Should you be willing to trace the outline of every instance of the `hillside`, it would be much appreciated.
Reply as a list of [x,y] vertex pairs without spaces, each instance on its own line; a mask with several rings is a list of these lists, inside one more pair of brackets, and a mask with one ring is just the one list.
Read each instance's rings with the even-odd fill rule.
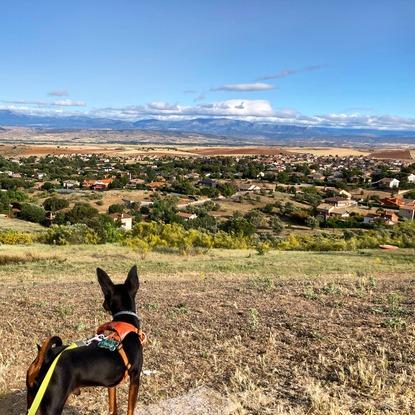
[[[60,334],[66,342],[91,336],[98,324],[108,319],[102,308],[102,298],[95,276],[95,267],[101,266],[117,281],[122,281],[131,264],[138,263],[142,283],[138,299],[139,309],[144,319],[143,328],[149,336],[150,344],[145,351],[145,370],[139,396],[140,405],[146,405],[170,397],[179,396],[196,387],[212,388],[224,396],[230,396],[246,414],[295,414],[344,415],[352,413],[381,413],[387,406],[389,414],[411,415],[415,409],[413,352],[415,345],[413,268],[415,264],[415,251],[401,250],[391,253],[377,250],[339,253],[275,252],[260,256],[253,251],[212,251],[206,255],[182,256],[166,253],[152,253],[141,260],[133,250],[110,245],[53,247],[35,245],[28,247],[0,246],[0,311],[4,318],[4,328],[0,341],[3,352],[0,356],[0,412],[15,415],[23,412],[25,370],[35,354],[35,343],[52,334]],[[88,415],[106,412],[106,390],[93,388],[69,399],[69,413]],[[119,400],[125,403],[127,386],[122,385]]]

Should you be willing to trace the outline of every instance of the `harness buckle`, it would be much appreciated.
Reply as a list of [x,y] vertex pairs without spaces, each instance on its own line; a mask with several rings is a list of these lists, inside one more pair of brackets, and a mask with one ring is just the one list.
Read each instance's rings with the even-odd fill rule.
[[96,334],[95,336],[89,339],[85,340],[84,344],[86,345],[84,346],[89,346],[91,343],[95,341],[100,342],[106,339],[106,336],[103,334]]

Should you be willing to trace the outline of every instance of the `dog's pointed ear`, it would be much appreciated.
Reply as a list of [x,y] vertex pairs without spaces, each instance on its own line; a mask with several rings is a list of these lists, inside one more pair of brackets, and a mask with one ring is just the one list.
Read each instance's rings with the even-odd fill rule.
[[29,387],[33,387],[34,384],[43,364],[47,364],[54,359],[56,354],[54,350],[57,347],[59,347],[63,345],[61,338],[57,336],[53,336],[48,338],[43,342],[41,346],[37,345],[38,350],[38,354],[36,358],[32,363],[29,368],[27,372],[27,383]]
[[138,276],[137,267],[135,264],[130,270],[124,284],[129,292],[133,297],[135,296],[139,288],[139,280]]
[[108,297],[113,293],[114,285],[107,273],[103,270],[99,268],[97,268],[97,277],[103,293],[105,297]]

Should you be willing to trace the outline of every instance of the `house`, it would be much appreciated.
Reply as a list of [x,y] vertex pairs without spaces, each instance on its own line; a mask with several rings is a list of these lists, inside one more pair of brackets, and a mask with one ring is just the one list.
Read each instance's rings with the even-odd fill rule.
[[407,182],[411,184],[415,184],[415,174],[411,174],[413,173],[409,174],[407,178]]
[[379,200],[382,206],[393,208],[398,208],[403,205],[405,204],[404,200],[402,197],[398,196],[399,197],[387,197]]
[[88,188],[92,190],[107,190],[109,186],[113,181],[113,179],[111,178],[107,178],[105,179],[91,180],[85,179],[83,182],[83,186],[84,188]]
[[63,187],[67,189],[79,188],[80,186],[80,182],[76,180],[67,180],[63,181]]
[[327,203],[334,206],[339,208],[343,207],[347,207],[352,206],[357,204],[356,201],[340,196],[333,196],[335,197],[330,197],[325,199],[325,203]]
[[410,220],[415,220],[415,201],[410,201],[412,202],[409,202],[400,206],[399,209],[399,215],[403,218]]
[[131,230],[132,228],[132,216],[129,215],[124,213],[114,213],[110,215],[113,219],[115,222],[119,222],[121,224],[121,228],[125,229],[126,230]]
[[238,190],[240,191],[244,191],[246,192],[251,191],[258,191],[262,189],[258,186],[253,184],[247,183],[243,183],[239,186]]
[[182,219],[185,221],[192,220],[197,218],[197,215],[195,213],[179,212],[176,214]]
[[325,180],[325,176],[321,173],[317,172],[315,173],[313,173],[307,176],[308,178],[312,180],[323,181]]
[[200,185],[205,186],[212,188],[216,188],[218,185],[217,181],[209,178],[203,178],[199,183]]
[[367,213],[363,218],[363,223],[367,224],[382,223],[386,224],[387,225],[394,225],[398,223],[399,219],[399,217],[393,212],[377,212],[375,213]]
[[400,187],[399,186],[400,182],[398,179],[394,178],[384,178],[375,183],[380,187],[387,188],[391,188],[391,189]]
[[133,178],[126,184],[125,188],[130,189],[135,189],[139,186],[143,186],[145,184],[145,180],[140,178]]
[[347,191],[342,189],[342,190],[339,191],[339,195],[342,196],[343,196],[350,200],[351,198],[352,200],[352,194]]
[[147,187],[148,187],[152,190],[156,190],[161,188],[165,186],[165,182],[161,181],[155,181],[147,183]]
[[335,207],[334,205],[326,203],[323,203],[317,206],[317,216],[322,218],[325,220],[330,217],[339,217],[343,218],[351,216],[350,215],[350,214],[346,209],[342,208]]
[[323,203],[317,206],[317,216],[319,216],[325,219],[327,219],[335,208],[333,205],[325,203]]

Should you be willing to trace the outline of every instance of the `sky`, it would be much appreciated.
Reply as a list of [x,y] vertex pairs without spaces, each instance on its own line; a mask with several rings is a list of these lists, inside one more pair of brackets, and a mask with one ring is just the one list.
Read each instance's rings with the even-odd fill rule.
[[20,0],[0,2],[0,108],[36,114],[81,114],[124,119],[214,117],[231,117],[256,121],[348,127],[415,129],[415,1],[411,0],[183,0],[102,0],[40,1]]

